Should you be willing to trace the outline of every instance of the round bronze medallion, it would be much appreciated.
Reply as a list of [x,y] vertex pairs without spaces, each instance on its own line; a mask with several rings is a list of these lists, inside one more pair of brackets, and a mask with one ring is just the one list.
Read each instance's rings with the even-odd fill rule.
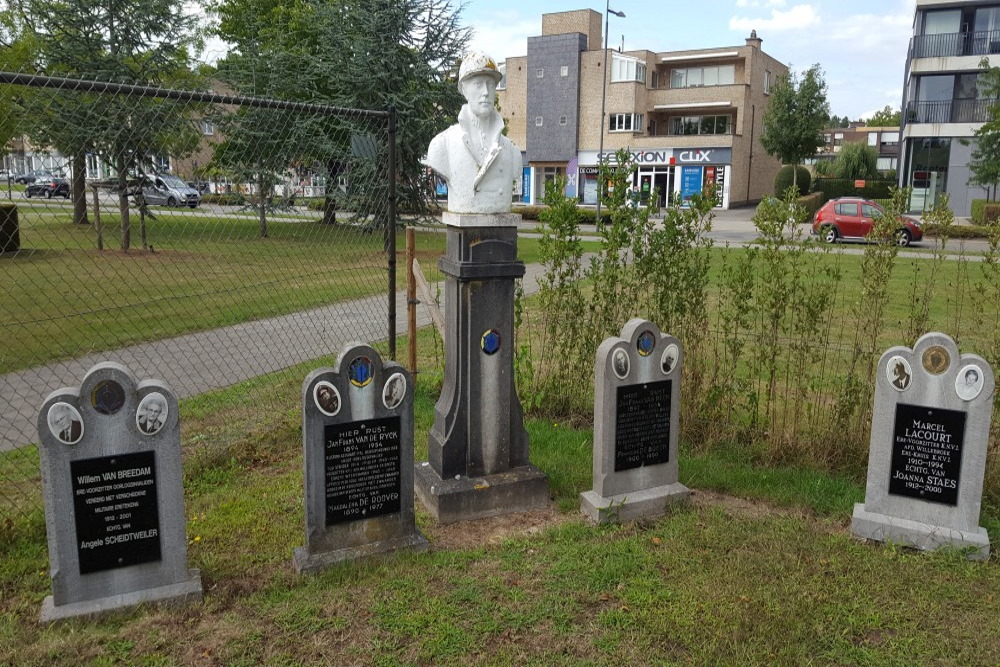
[[943,346],[935,345],[926,349],[922,356],[922,364],[926,371],[932,374],[937,375],[944,373],[948,368],[950,364],[950,356],[947,350]]

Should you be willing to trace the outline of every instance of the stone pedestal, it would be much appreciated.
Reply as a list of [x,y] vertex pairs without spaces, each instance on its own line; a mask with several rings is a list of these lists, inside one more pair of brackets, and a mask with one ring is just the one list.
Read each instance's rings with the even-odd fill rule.
[[449,214],[445,220],[448,224],[446,256],[439,260],[439,267],[446,276],[445,301],[446,316],[445,379],[429,438],[429,461],[416,467],[415,486],[417,496],[437,521],[444,523],[528,510],[548,504],[547,478],[529,463],[529,441],[523,425],[523,412],[516,393],[514,373],[514,280],[524,275],[525,265],[517,259],[517,214]]

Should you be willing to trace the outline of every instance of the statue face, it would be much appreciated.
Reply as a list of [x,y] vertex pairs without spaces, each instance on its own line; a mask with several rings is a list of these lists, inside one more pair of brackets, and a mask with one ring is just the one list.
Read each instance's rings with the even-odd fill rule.
[[462,81],[461,90],[467,101],[470,109],[476,116],[484,118],[489,116],[494,110],[494,103],[496,87],[496,83],[493,78],[488,75],[476,75]]

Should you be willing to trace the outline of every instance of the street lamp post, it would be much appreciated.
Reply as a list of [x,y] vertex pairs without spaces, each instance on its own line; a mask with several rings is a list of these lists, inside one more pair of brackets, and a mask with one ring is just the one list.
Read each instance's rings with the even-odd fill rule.
[[609,6],[610,0],[606,0],[606,5],[604,37],[604,65],[602,85],[602,100],[599,141],[599,149],[597,158],[598,166],[597,211],[595,223],[601,225],[601,205],[603,190],[602,176],[600,171],[600,167],[603,159],[604,136],[606,129],[606,94],[608,75],[608,34],[610,13],[620,18],[625,18],[625,12],[611,10]]

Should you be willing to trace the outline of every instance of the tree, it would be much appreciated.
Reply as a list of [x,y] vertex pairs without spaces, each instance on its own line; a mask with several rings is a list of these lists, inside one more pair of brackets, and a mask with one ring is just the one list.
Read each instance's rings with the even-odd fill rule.
[[833,172],[839,179],[862,180],[879,178],[880,174],[877,168],[878,153],[875,148],[862,143],[852,142],[843,144],[835,159],[833,165]]
[[809,68],[800,79],[793,73],[780,77],[771,90],[770,101],[764,115],[761,142],[766,152],[787,164],[797,166],[805,159],[815,155],[816,151],[826,143],[821,131],[829,117],[829,105],[826,98],[826,86],[821,68],[817,64]]
[[1000,182],[1000,67],[991,67],[988,58],[983,58],[979,64],[983,69],[976,82],[981,97],[994,100],[987,108],[987,121],[974,132],[975,143],[969,164],[971,175],[967,182],[968,185],[983,187],[987,192],[988,200],[996,200],[997,187]]
[[[469,31],[458,24],[460,10],[452,10],[449,0],[221,0],[216,8],[220,20],[219,35],[234,47],[220,67],[220,74],[241,92],[358,109],[398,110],[397,142],[398,196],[402,205],[414,208],[422,207],[431,193],[420,161],[433,137],[453,122],[463,101],[455,83],[455,64],[468,43]],[[352,170],[352,183],[360,172],[374,169],[375,160],[361,160],[351,139],[372,133],[372,123],[356,117],[287,115],[284,121],[307,129],[310,140],[299,157],[300,161],[317,165],[333,183],[347,169]],[[324,221],[333,222],[333,195],[328,187]],[[376,194],[369,186],[366,191],[347,194],[367,200]],[[305,132],[288,130],[299,137]]]
[[[204,85],[192,67],[189,49],[196,43],[194,18],[184,13],[180,0],[130,0],[126,3],[103,0],[23,0],[23,21],[33,29],[38,45],[38,69],[49,75],[130,84],[196,88]],[[75,220],[86,222],[85,183],[85,156],[88,151],[111,161],[116,172],[122,230],[122,250],[130,248],[129,202],[129,176],[145,171],[154,155],[162,153],[183,154],[194,150],[200,137],[190,117],[193,107],[169,100],[92,93],[81,91],[41,91],[30,96],[30,115],[34,121],[28,132],[35,144],[53,146],[73,159],[73,188]]]
[[875,127],[898,127],[901,123],[901,111],[893,109],[890,105],[886,105],[882,110],[876,112],[869,117],[866,122],[868,126]]

